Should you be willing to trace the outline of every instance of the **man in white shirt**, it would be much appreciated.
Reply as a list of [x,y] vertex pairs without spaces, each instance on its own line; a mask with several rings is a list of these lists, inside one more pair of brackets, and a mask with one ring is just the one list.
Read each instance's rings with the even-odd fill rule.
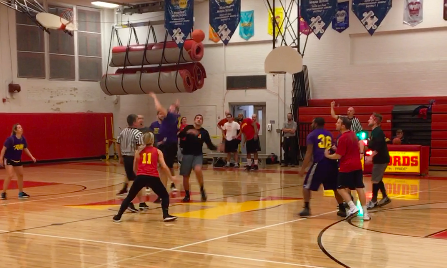
[[238,150],[239,140],[237,139],[238,133],[237,133],[240,129],[240,125],[236,122],[234,121],[233,117],[229,112],[226,116],[226,117],[228,121],[222,127],[222,131],[223,129],[226,134],[225,135],[225,151],[227,154],[227,167],[229,167],[230,166],[231,154],[234,154],[235,165],[235,169],[239,167],[238,158]]

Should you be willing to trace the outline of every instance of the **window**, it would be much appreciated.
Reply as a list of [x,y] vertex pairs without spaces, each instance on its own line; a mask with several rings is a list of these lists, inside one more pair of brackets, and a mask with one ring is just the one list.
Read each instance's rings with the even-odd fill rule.
[[46,78],[45,67],[45,56],[44,33],[26,14],[17,12],[16,13],[17,51],[18,77],[23,78]]
[[84,81],[99,81],[102,76],[102,66],[101,31],[101,17],[99,12],[86,10],[78,9],[78,33],[79,75],[79,80]]
[[[75,80],[75,57],[74,38],[62,31],[56,30],[52,30],[49,36],[49,58],[50,72],[49,77],[50,79],[71,80]],[[60,7],[49,6],[49,13],[51,13],[60,16],[64,13],[73,13],[73,9],[69,9]]]

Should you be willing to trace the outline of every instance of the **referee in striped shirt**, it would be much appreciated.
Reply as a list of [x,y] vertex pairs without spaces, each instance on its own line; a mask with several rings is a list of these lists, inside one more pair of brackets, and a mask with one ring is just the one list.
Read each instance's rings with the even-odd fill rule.
[[[125,180],[124,185],[121,191],[119,191],[118,195],[123,195],[127,193],[128,183],[130,181],[134,181],[136,177],[134,170],[134,158],[135,152],[139,145],[143,145],[143,133],[137,128],[139,127],[138,116],[134,114],[129,114],[127,118],[128,127],[122,130],[117,139],[117,144],[120,164],[124,164],[127,180]],[[137,195],[140,199],[140,211],[149,208],[142,200],[142,191]],[[137,212],[137,211],[132,203],[130,203],[129,208],[132,212]]]
[[[354,108],[353,107],[349,107],[347,111],[347,118],[351,120],[351,129],[354,133],[358,134],[357,133],[363,130],[360,122],[358,118],[354,116],[355,112]],[[339,116],[340,117],[342,116],[336,115],[334,108],[335,106],[335,101],[332,101],[331,104],[331,115],[334,119],[338,120]]]

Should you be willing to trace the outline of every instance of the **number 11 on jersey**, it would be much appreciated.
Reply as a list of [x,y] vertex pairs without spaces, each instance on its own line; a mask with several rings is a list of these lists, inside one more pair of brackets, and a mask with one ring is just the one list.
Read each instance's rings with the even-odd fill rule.
[[143,155],[142,164],[151,164],[151,153],[144,153]]

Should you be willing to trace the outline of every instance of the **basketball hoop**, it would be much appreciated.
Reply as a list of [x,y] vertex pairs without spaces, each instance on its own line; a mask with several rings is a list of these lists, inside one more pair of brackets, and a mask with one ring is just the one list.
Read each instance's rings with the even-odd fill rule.
[[71,8],[67,9],[66,9],[61,13],[60,18],[61,25],[59,29],[65,31],[67,27],[67,25],[72,24],[74,19],[73,13],[73,9],[69,9]]

